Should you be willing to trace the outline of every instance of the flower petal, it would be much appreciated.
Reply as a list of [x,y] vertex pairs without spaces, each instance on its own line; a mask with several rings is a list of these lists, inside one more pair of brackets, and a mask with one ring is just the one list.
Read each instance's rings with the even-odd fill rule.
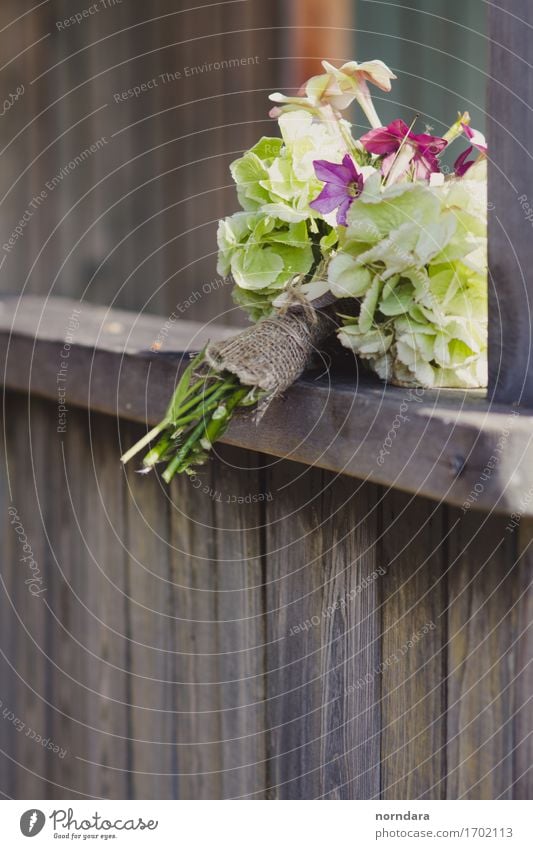
[[341,187],[335,186],[330,183],[325,185],[320,194],[314,200],[310,202],[309,206],[322,214],[326,214],[334,210],[347,199],[351,200],[348,196],[346,190]]
[[[391,92],[391,79],[398,79],[383,61],[379,60],[372,60],[370,61],[361,63],[358,68],[359,72],[364,74],[365,78],[383,91],[387,92]],[[347,74],[346,65],[340,68]],[[351,63],[347,63],[349,66]]]
[[382,155],[395,152],[398,148],[403,138],[408,134],[409,128],[400,118],[387,126],[375,129],[370,131],[361,137],[360,141],[368,152],[378,155]]
[[473,146],[481,152],[486,153],[488,149],[488,145],[484,136],[481,132],[472,128],[463,122],[462,127],[465,134]]
[[461,177],[465,175],[470,168],[475,164],[475,160],[468,161],[468,158],[475,149],[471,146],[458,156],[454,164],[454,172],[457,177]]
[[342,226],[347,226],[347,215],[348,211],[354,200],[354,198],[350,197],[345,197],[339,206],[337,214],[337,223]]
[[321,181],[345,187],[354,179],[352,172],[344,163],[346,158],[351,159],[345,156],[342,164],[338,164],[323,160],[317,160],[313,161],[314,170],[317,177]]

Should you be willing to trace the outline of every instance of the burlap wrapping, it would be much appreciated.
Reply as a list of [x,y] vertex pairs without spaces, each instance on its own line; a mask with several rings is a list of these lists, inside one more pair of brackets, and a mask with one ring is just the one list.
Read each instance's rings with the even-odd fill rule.
[[284,391],[298,378],[309,364],[312,356],[329,335],[335,330],[336,324],[332,316],[325,312],[295,308],[282,315],[262,320],[230,339],[209,344],[206,351],[206,361],[218,372],[227,371],[237,376],[242,384],[262,388],[272,397]]

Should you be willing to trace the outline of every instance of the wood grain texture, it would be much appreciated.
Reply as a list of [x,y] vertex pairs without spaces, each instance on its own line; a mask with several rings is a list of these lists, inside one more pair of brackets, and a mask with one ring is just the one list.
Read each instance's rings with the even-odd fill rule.
[[[173,750],[175,727],[175,711],[172,654],[173,649],[172,626],[175,614],[170,569],[169,538],[170,531],[168,507],[161,491],[161,483],[154,475],[145,480],[132,467],[127,474],[127,498],[125,502],[126,541],[128,558],[128,645],[129,661],[130,727],[133,740],[130,751],[132,793],[135,798],[150,796],[167,799],[175,796],[175,783]],[[130,437],[138,431],[131,428]]]
[[421,498],[410,498],[402,493],[388,492],[383,499],[382,531],[380,560],[387,573],[381,583],[382,672],[376,673],[381,680],[382,734],[381,738],[382,770],[382,797],[392,799],[445,799],[446,746],[445,649],[447,634],[445,613],[446,595],[445,561],[447,542],[444,508]]
[[47,700],[51,724],[51,735],[67,752],[65,757],[51,759],[51,776],[56,785],[65,787],[64,793],[80,798],[92,795],[87,788],[87,775],[81,757],[93,759],[91,751],[100,706],[99,658],[89,655],[86,644],[88,631],[96,638],[96,631],[100,633],[99,623],[94,620],[89,598],[88,585],[91,577],[93,589],[98,585],[98,567],[91,558],[92,532],[87,523],[88,516],[97,517],[94,505],[89,502],[88,471],[90,456],[87,434],[86,415],[72,417],[64,433],[57,433],[58,416],[56,406],[35,407],[32,398],[32,434],[31,439],[32,449],[37,435],[44,429],[48,438],[40,453],[41,467],[36,469],[35,486],[43,511],[43,521],[48,537],[50,554],[47,565],[53,577],[47,615],[50,631]]
[[266,644],[266,620],[264,608],[265,586],[263,541],[266,530],[268,498],[271,494],[266,488],[266,479],[263,468],[265,457],[224,446],[218,453],[220,458],[211,478],[213,493],[206,495],[214,500],[213,521],[215,527],[217,566],[216,642],[218,654],[218,682],[224,682],[220,707],[221,767],[225,798],[264,798],[267,781],[267,746],[265,688]]
[[489,194],[489,260],[490,274],[489,297],[489,353],[490,393],[496,400],[510,403],[517,401],[530,406],[533,402],[533,368],[531,356],[531,286],[530,271],[533,260],[533,241],[531,237],[531,216],[533,192],[530,145],[533,128],[533,118],[529,106],[533,84],[533,44],[530,34],[533,23],[533,5],[527,0],[497,0],[489,5],[490,78],[488,92]]
[[513,661],[517,636],[515,625],[517,597],[522,588],[516,572],[516,538],[506,530],[507,519],[460,514],[452,511],[457,523],[449,544],[448,665],[447,798],[463,799],[512,798],[514,749],[516,745],[514,700],[516,670]]
[[[280,4],[198,2],[187,11],[170,0],[120,5],[62,33],[56,21],[87,3],[42,3],[7,29],[3,27],[20,14],[19,3],[3,0],[0,17],[5,92],[24,84],[25,95],[1,120],[3,246],[35,194],[98,137],[104,146],[63,176],[4,259],[0,287],[43,295],[67,294],[81,299],[3,298],[0,304],[0,346],[5,394],[5,468],[0,485],[2,542],[0,602],[0,794],[15,798],[324,799],[531,798],[531,596],[533,379],[530,359],[531,169],[522,167],[529,157],[533,10],[526,0],[498,0],[490,4],[492,62],[489,100],[490,286],[490,403],[478,393],[430,392],[409,401],[409,419],[381,465],[377,461],[407,394],[346,371],[329,383],[310,374],[270,407],[259,426],[237,419],[216,457],[196,481],[176,480],[169,490],[118,465],[120,451],[161,415],[187,352],[228,334],[228,325],[243,322],[215,268],[215,221],[236,208],[227,165],[259,136],[272,131],[266,108],[267,92],[290,85]],[[58,433],[57,375],[73,309],[82,310],[68,350],[67,429]],[[46,584],[43,598],[30,595],[13,507]],[[348,7],[344,1],[328,12],[328,25],[342,25]],[[157,83],[136,96],[127,89],[156,79]],[[473,498],[465,512],[442,506]],[[52,741],[65,755],[45,749],[37,737]],[[521,401],[520,415],[510,417],[509,402]],[[231,67],[212,67],[222,60],[240,60]],[[503,436],[504,449],[486,474]]]
[[519,529],[514,530],[517,535],[517,554],[519,559],[515,567],[513,605],[513,626],[515,637],[512,653],[513,685],[513,772],[511,784],[504,789],[505,794],[518,799],[531,799],[533,788],[532,766],[533,762],[533,712],[531,706],[533,689],[532,638],[533,607],[532,564],[533,524],[530,520],[522,520]]
[[[21,722],[65,749],[63,758],[44,749],[0,714],[0,793],[17,798],[103,798],[254,799],[531,798],[531,655],[530,522],[453,510],[329,472],[225,446],[196,479],[178,479],[168,491],[158,480],[123,471],[117,461],[121,443],[139,435],[139,426],[74,408],[68,411],[66,431],[57,434],[57,406],[37,398],[7,393],[6,443],[13,502],[3,475],[3,549],[0,600],[0,700]],[[46,603],[37,609],[22,580],[20,544],[10,522],[9,505],[16,506],[47,585]]]
[[376,599],[377,591],[375,543],[375,489],[340,480],[314,469],[276,464],[268,476],[273,498],[266,541],[268,648],[267,691],[271,765],[269,792],[273,798],[369,798],[379,793],[379,707],[374,686],[358,688],[358,679],[379,662],[379,628]]
[[112,418],[86,417],[84,421],[85,450],[76,456],[70,455],[68,470],[71,482],[80,476],[86,493],[86,510],[80,520],[86,549],[85,579],[83,597],[88,607],[82,636],[86,654],[86,684],[98,695],[93,707],[87,713],[89,728],[87,749],[79,754],[84,759],[80,768],[89,772],[88,788],[91,795],[122,799],[131,792],[130,763],[131,707],[130,670],[128,598],[129,583],[127,554],[122,544],[125,534],[125,491],[122,478],[110,457],[110,448],[118,449],[118,426]]
[[[5,95],[23,85],[26,91],[2,119],[0,138],[2,154],[0,245],[4,245],[35,195],[46,191],[44,202],[31,216],[22,238],[5,255],[10,277],[0,277],[0,290],[6,291],[14,280],[33,294],[84,295],[90,301],[169,316],[184,310],[190,319],[240,324],[244,319],[232,303],[230,289],[216,275],[216,220],[236,210],[235,192],[228,165],[260,136],[273,132],[268,113],[268,92],[279,90],[286,62],[276,55],[282,54],[277,5],[259,0],[181,3],[170,0],[153,0],[149,3],[117,3],[66,27],[61,21],[88,8],[84,0],[38,3],[21,14],[20,3],[7,0],[0,6],[0,43],[4,57],[2,78]],[[68,165],[100,138],[103,146],[71,170]],[[46,185],[66,168],[59,185],[51,190]]]
[[[231,445],[303,462],[458,505],[470,500],[473,508],[510,512],[521,503],[523,491],[533,484],[528,472],[533,448],[533,418],[527,410],[488,403],[479,392],[444,390],[414,392],[381,384],[378,379],[353,372],[351,359],[347,370],[332,371],[331,378],[310,372],[270,406],[258,427],[250,424],[250,415],[237,416],[223,440]],[[7,361],[3,380],[7,387],[55,398],[57,393],[57,371],[73,309],[81,309],[69,351],[67,403],[147,423],[161,420],[178,375],[188,362],[187,351],[199,349],[210,338],[226,337],[232,329],[185,322],[162,325],[160,319],[59,299],[44,300],[32,297],[21,300],[5,297],[0,315],[0,352]],[[164,327],[164,350],[156,352],[150,349]],[[526,502],[524,514],[533,514],[533,502]]]
[[[213,501],[203,492],[194,487],[188,479],[174,480],[171,490],[171,548],[172,578],[175,588],[173,651],[174,679],[177,683],[175,695],[176,723],[176,757],[177,789],[180,798],[193,799],[221,798],[224,790],[222,767],[221,695],[223,688],[219,685],[217,635],[217,586],[218,574]],[[207,478],[208,486],[212,486],[212,472],[210,468],[202,478]]]
[[[48,444],[53,426],[41,417],[42,402],[37,401],[33,409],[27,399],[21,399],[7,422],[13,446],[7,455],[16,458],[15,467],[9,470],[13,505],[20,519],[24,541],[29,544],[31,551],[25,550],[20,537],[13,539],[14,526],[9,528],[14,569],[11,601],[13,605],[17,622],[15,634],[16,655],[10,659],[17,676],[16,688],[18,705],[11,704],[10,709],[25,726],[17,735],[15,758],[20,767],[16,772],[15,797],[23,792],[31,798],[35,793],[46,796],[60,788],[56,785],[48,784],[48,778],[53,782],[53,767],[57,757],[41,746],[37,739],[52,737],[50,718],[47,703],[53,669],[50,661],[51,649],[51,633],[47,607],[56,587],[55,568],[46,526],[50,513],[37,483],[47,471],[46,463]],[[32,566],[36,576],[42,579],[34,590],[47,589],[35,597],[31,593]],[[58,786],[68,787],[65,781]],[[16,421],[19,425],[12,431]]]

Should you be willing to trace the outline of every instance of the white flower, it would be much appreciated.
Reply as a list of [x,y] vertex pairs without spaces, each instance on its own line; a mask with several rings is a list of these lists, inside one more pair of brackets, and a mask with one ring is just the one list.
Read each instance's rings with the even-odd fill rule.
[[368,81],[387,93],[391,90],[391,80],[397,78],[381,59],[360,63],[353,61],[347,62],[338,69],[326,61],[321,62],[327,73],[311,77],[304,88],[305,96],[289,97],[279,93],[270,94],[270,100],[282,105],[271,110],[271,117],[278,117],[282,112],[297,108],[303,108],[315,112],[329,106],[338,113],[344,110],[356,99],[373,127],[381,127],[381,122],[373,105],[368,87]]

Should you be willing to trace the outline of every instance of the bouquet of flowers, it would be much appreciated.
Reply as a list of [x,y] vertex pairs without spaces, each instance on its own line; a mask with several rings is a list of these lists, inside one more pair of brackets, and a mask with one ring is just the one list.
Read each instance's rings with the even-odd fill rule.
[[[189,365],[177,386],[163,421],[122,457],[124,463],[151,443],[142,465],[146,471],[165,461],[164,478],[168,483],[177,472],[189,473],[206,460],[213,442],[221,436],[239,407],[263,406],[293,383],[308,365],[315,351],[333,334],[384,381],[406,386],[475,388],[486,385],[487,299],[486,143],[481,133],[471,128],[468,112],[460,115],[443,137],[415,132],[418,115],[408,124],[399,118],[387,126],[381,124],[370,96],[369,83],[389,92],[394,75],[382,61],[351,62],[337,68],[323,61],[324,74],[310,78],[296,98],[274,93],[271,117],[278,121],[280,136],[262,138],[230,166],[241,210],[219,222],[219,273],[234,278],[234,298],[256,323],[230,340],[209,344]],[[356,100],[372,128],[357,139],[343,113]],[[467,142],[450,169],[441,160],[449,145],[462,138]]]

